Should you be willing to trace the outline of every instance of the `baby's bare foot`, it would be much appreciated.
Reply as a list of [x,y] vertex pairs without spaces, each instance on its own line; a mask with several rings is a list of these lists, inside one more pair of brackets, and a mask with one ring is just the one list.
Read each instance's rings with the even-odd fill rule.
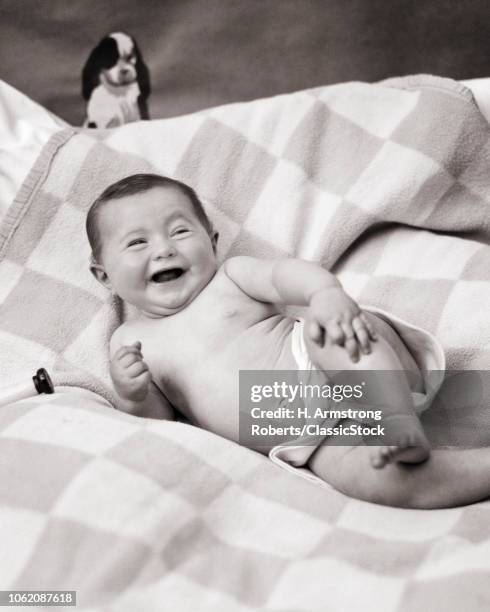
[[387,444],[374,448],[371,457],[371,463],[374,468],[379,469],[384,467],[389,463],[399,462],[404,463],[420,463],[428,459],[430,452],[430,446],[424,432],[419,419],[414,415],[391,415],[383,420],[386,430],[385,440]]

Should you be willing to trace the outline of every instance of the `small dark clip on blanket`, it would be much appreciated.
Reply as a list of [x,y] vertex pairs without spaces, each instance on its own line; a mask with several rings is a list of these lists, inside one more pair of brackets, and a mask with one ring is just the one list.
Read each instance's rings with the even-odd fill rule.
[[4,389],[0,389],[0,406],[2,406],[19,400],[34,396],[37,394],[52,394],[54,391],[54,386],[48,373],[44,368],[40,368],[32,378],[32,382],[18,384]]

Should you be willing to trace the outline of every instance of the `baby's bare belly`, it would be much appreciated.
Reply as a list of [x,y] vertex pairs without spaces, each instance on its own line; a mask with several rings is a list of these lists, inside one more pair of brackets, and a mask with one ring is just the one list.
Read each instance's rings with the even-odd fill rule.
[[169,397],[170,401],[193,423],[234,441],[238,441],[239,421],[239,370],[291,370],[297,367],[291,351],[291,332],[295,320],[280,316],[276,322],[263,322],[244,331],[219,351],[209,351],[195,366],[176,373],[178,389],[185,389],[185,393],[176,392],[177,397]]

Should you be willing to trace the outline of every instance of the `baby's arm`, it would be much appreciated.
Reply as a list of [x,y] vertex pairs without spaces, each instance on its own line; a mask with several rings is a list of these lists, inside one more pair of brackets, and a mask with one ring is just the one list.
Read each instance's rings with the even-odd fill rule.
[[278,304],[309,306],[307,331],[314,342],[323,345],[326,339],[333,343],[344,346],[352,359],[357,360],[359,346],[364,353],[370,352],[370,341],[376,339],[375,331],[354,300],[347,295],[336,277],[318,264],[298,259],[263,260],[245,256],[228,259],[223,266],[229,278],[247,294],[256,300]]
[[174,412],[173,408],[166,398],[152,381],[151,375],[141,353],[141,342],[136,342],[129,346],[120,344],[116,330],[111,340],[111,350],[110,373],[115,388],[120,399],[120,403],[124,411],[134,415],[148,418],[165,419],[170,420],[174,419]]

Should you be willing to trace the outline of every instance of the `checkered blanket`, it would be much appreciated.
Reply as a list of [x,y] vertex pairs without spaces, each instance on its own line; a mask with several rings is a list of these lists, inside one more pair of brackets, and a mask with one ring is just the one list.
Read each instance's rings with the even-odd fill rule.
[[91,392],[66,389],[51,396],[18,402],[0,410],[0,589],[77,590],[78,609],[90,612],[192,612],[303,612],[307,611],[406,612],[425,610],[486,612],[489,608],[490,502],[454,509],[431,511],[401,510],[352,500],[332,489],[322,488],[286,472],[263,456],[200,429],[179,423],[140,419],[115,411]]
[[129,125],[103,133],[64,131],[49,142],[0,228],[0,386],[26,378],[41,364],[49,369],[60,387],[55,396],[19,402],[0,411],[0,526],[3,548],[0,557],[0,588],[36,588],[79,589],[82,605],[96,610],[106,602],[118,610],[207,610],[308,610],[312,609],[385,610],[487,608],[490,596],[483,575],[488,554],[488,503],[457,510],[422,512],[388,509],[350,500],[332,490],[311,485],[273,465],[259,455],[185,424],[140,420],[112,410],[103,398],[114,400],[107,372],[107,341],[125,313],[88,274],[89,250],[83,230],[86,209],[107,184],[133,172],[156,171],[189,182],[201,195],[220,233],[221,254],[292,255],[317,260],[339,273],[345,286],[358,300],[391,311],[435,333],[445,347],[450,368],[490,368],[489,204],[490,130],[465,88],[453,82],[432,77],[411,77],[375,85],[353,83],[213,109],[175,119]]

